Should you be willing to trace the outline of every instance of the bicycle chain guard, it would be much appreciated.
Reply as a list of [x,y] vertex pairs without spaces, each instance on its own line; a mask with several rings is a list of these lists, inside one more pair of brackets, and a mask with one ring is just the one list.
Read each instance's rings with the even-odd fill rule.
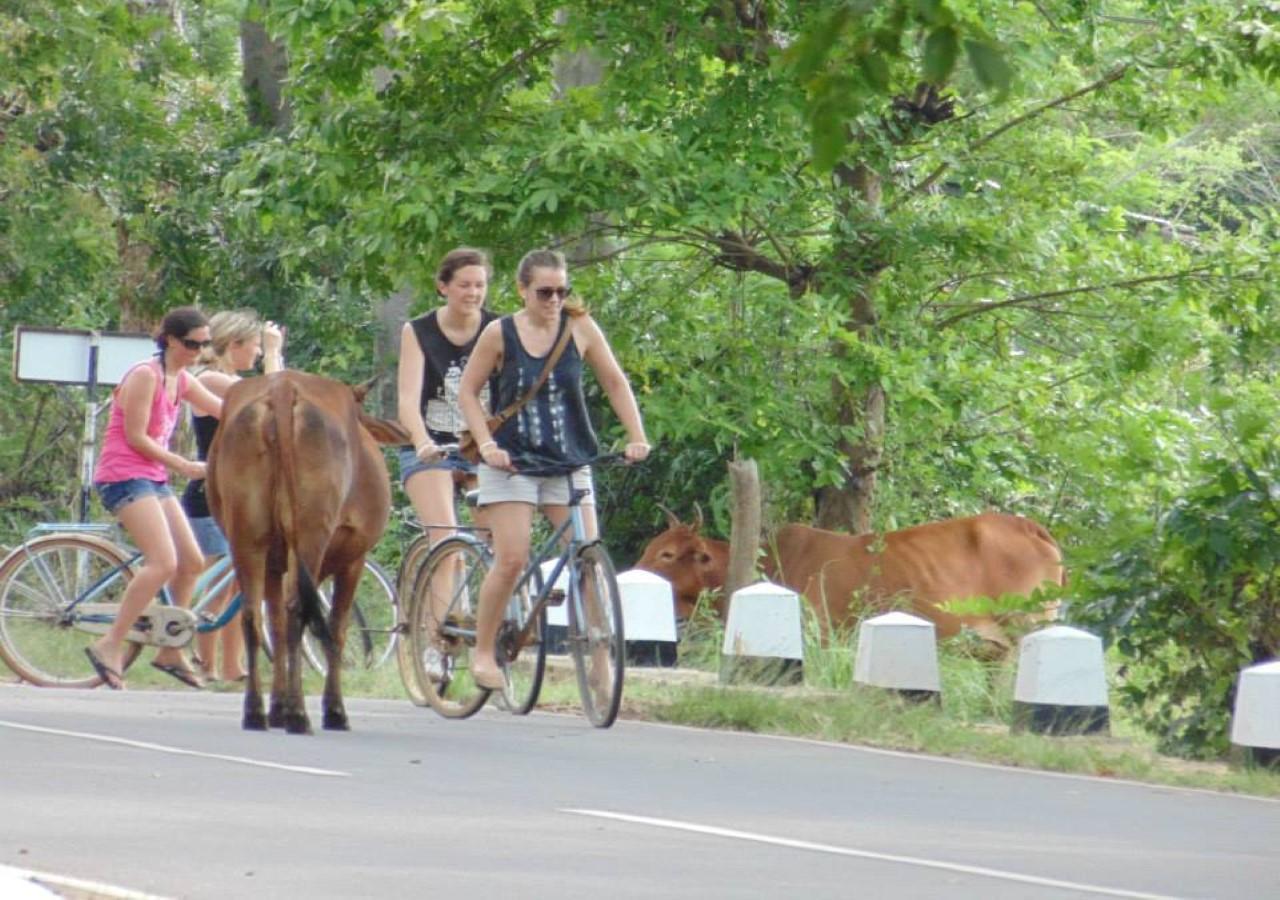
[[[197,615],[189,610],[165,604],[154,603],[145,609],[128,633],[126,640],[160,647],[184,647],[192,641],[198,621]],[[119,608],[117,604],[101,604],[85,603],[77,606],[75,624],[78,629],[97,634],[105,634],[109,629]]]

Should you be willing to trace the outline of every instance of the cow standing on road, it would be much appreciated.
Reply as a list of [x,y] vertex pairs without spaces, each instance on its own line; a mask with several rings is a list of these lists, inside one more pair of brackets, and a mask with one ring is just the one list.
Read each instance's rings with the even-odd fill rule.
[[[221,425],[209,451],[207,489],[211,510],[228,539],[244,598],[243,619],[249,668],[244,705],[243,728],[253,730],[283,726],[289,733],[311,733],[302,691],[301,632],[309,624],[325,643],[328,664],[323,699],[323,727],[345,731],[349,726],[341,694],[341,661],[349,611],[366,556],[383,533],[390,513],[391,495],[387,470],[378,444],[404,444],[410,437],[400,424],[367,416],[358,408],[365,391],[319,376],[287,371],[235,383],[226,394]],[[259,616],[265,598],[275,651],[269,716],[264,716],[258,668]],[[331,576],[334,580],[332,608],[326,624],[316,584]]]
[[[1066,584],[1059,546],[1043,526],[1021,516],[987,513],[976,516],[939,521],[883,534],[848,535],[797,524],[783,525],[764,546],[764,571],[769,578],[802,594],[818,614],[823,629],[849,623],[868,610],[882,609],[902,601],[914,612],[934,623],[940,637],[952,637],[967,627],[1003,655],[1014,647],[1004,628],[1014,616],[1003,614],[956,614],[944,608],[949,601],[1031,594],[1038,586]],[[702,591],[716,591],[723,587],[729,557],[727,543],[700,535],[701,519],[688,525],[668,514],[668,529],[648,543],[636,567],[657,573],[672,582],[677,616],[687,618]],[[725,599],[718,598],[717,611],[723,616]],[[1046,609],[1039,615],[1052,618],[1054,609]]]

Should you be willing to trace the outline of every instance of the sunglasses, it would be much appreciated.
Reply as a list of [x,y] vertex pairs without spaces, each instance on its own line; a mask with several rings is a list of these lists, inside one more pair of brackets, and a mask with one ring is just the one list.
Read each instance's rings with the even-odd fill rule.
[[211,339],[207,339],[202,341],[186,338],[179,338],[180,343],[187,349],[191,351],[198,351],[210,347],[213,343]]
[[572,288],[568,286],[562,287],[539,287],[535,289],[535,296],[542,301],[549,301],[553,296],[562,300],[568,298],[572,293]]

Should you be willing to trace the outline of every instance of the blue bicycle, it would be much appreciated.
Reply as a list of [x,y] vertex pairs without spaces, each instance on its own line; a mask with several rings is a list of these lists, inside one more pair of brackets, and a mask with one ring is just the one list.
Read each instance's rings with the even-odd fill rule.
[[[108,536],[117,526],[109,523],[47,523],[34,526],[21,544],[0,561],[0,657],[23,680],[39,686],[88,688],[103,683],[84,656],[85,634],[104,634],[115,620],[123,593],[142,554],[120,546]],[[230,557],[225,555],[203,572],[197,581],[190,610],[176,607],[165,588],[132,627],[121,663],[126,670],[146,645],[184,647],[200,632],[215,631],[232,622],[242,602],[239,594],[217,615],[205,611],[235,577]],[[398,605],[392,579],[375,563],[368,559],[352,611],[344,665],[375,665],[388,658],[393,648]],[[304,642],[304,653],[313,666],[323,672],[324,653]],[[370,625],[359,603],[363,601],[386,627]]]

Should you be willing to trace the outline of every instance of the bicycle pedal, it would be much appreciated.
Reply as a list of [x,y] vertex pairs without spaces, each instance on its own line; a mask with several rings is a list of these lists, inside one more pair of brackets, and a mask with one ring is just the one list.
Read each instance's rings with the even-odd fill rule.
[[557,607],[563,605],[566,598],[566,593],[564,589],[554,588],[548,594],[547,605],[551,607]]

